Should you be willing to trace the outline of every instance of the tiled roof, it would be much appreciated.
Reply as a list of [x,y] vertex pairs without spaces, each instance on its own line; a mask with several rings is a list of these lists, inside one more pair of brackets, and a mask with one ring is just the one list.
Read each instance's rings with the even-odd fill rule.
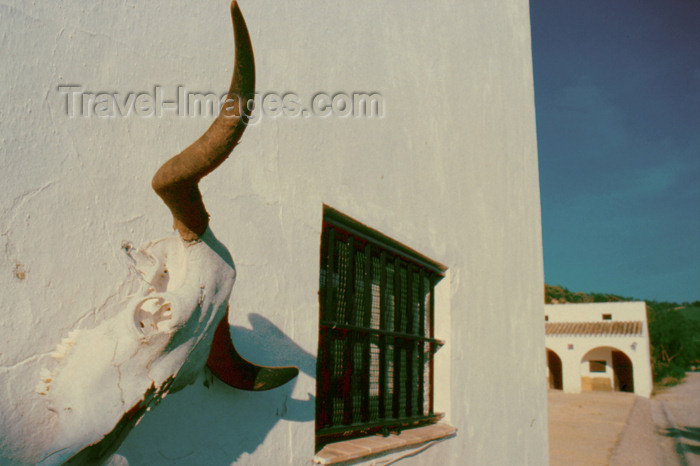
[[619,322],[615,321],[607,321],[605,322],[545,322],[545,336],[642,336],[642,321]]

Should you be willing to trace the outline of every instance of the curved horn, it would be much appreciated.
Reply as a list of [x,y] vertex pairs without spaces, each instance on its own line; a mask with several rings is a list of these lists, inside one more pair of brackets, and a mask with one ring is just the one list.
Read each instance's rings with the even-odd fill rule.
[[247,124],[254,96],[255,79],[254,58],[248,31],[240,9],[234,0],[231,6],[235,45],[235,62],[232,80],[226,101],[216,119],[201,137],[180,153],[163,164],[153,178],[152,187],[170,209],[174,219],[174,227],[185,240],[194,240],[204,233],[208,225],[209,216],[205,209],[198,186],[198,182],[222,163],[236,146]]
[[252,391],[261,391],[273,389],[287,383],[298,375],[299,370],[296,366],[273,367],[257,365],[247,360],[240,355],[233,344],[229,330],[228,307],[226,313],[216,328],[207,362],[208,367],[214,375],[229,386],[243,390]]

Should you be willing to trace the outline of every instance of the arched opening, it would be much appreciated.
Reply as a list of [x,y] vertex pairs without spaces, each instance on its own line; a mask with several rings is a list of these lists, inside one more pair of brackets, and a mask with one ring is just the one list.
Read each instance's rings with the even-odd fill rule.
[[613,369],[615,380],[615,390],[625,392],[634,392],[633,368],[632,363],[628,356],[621,351],[613,350],[612,353]]
[[597,347],[587,352],[581,359],[581,387],[582,391],[611,391],[634,392],[633,371],[633,366],[629,357],[623,352],[612,347]]
[[562,375],[562,365],[561,360],[557,354],[553,351],[547,348],[548,383],[549,388],[561,390],[563,388]]

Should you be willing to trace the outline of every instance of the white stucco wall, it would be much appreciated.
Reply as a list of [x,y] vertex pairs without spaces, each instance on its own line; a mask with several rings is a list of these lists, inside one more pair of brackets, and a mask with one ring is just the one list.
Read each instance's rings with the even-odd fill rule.
[[[324,203],[448,266],[448,297],[442,297],[437,337],[447,340],[439,370],[448,371],[437,391],[436,405],[448,408],[448,420],[460,430],[457,436],[428,450],[405,464],[546,464],[548,456],[541,303],[543,275],[528,5],[526,1],[488,2],[399,3],[366,1],[325,4],[305,0],[292,3],[242,2],[255,51],[259,91],[292,92],[306,99],[319,92],[379,92],[385,103],[384,118],[264,118],[247,131],[233,156],[201,184],[213,231],[231,251],[239,271],[230,306],[235,343],[243,355],[263,365],[298,365],[302,373],[293,383],[266,393],[247,393],[214,382],[207,389],[201,381],[169,397],[142,421],[118,452],[132,464],[308,464],[314,452],[315,357],[317,346],[319,244]],[[150,179],[158,166],[198,137],[210,123],[206,118],[185,118],[167,110],[160,116],[115,118],[69,117],[58,85],[76,85],[93,92],[151,92],[161,85],[166,101],[174,99],[178,85],[193,91],[224,93],[233,67],[231,28],[227,1],[93,4],[8,1],[1,5],[0,161],[4,187],[0,192],[0,313],[0,440],[0,462],[33,461],[49,426],[37,424],[46,414],[34,391],[40,367],[63,336],[74,326],[89,326],[114,307],[127,271],[120,245],[124,239],[138,244],[170,233],[169,211],[150,189]]]
[[646,306],[644,302],[616,302],[594,303],[556,304],[545,304],[545,313],[548,317],[548,322],[596,322],[603,321],[602,316],[605,314],[611,314],[611,321],[643,321],[646,329],[647,317]]
[[[642,321],[642,330],[640,335],[611,336],[607,335],[554,335],[546,337],[546,347],[558,355],[562,363],[562,373],[563,391],[569,393],[580,393],[582,389],[581,376],[590,377],[588,360],[607,360],[606,377],[613,378],[611,348],[622,352],[632,361],[635,394],[649,398],[653,388],[651,367],[649,335],[646,306],[645,302],[613,302],[604,303],[550,304],[545,306],[544,312],[550,322],[603,322],[602,314],[611,314],[611,321],[625,322]],[[593,374],[593,376],[603,376],[603,374]]]

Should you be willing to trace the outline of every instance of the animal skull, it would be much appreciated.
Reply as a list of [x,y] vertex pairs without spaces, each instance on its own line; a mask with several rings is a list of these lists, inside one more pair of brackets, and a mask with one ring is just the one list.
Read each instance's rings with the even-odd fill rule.
[[255,76],[252,49],[246,26],[235,0],[231,5],[236,51],[234,71],[226,106],[205,133],[194,143],[164,164],[154,176],[153,187],[172,212],[177,235],[151,242],[138,249],[127,243],[123,245],[141,285],[124,310],[91,329],[71,331],[52,354],[57,367],[42,369],[37,392],[47,397],[57,419],[56,433],[39,464],[83,463],[100,460],[118,448],[128,432],[148,410],[169,393],[179,390],[193,382],[206,363],[222,381],[239,388],[261,390],[277,387],[297,375],[298,368],[268,368],[251,364],[239,356],[232,344],[228,330],[227,305],[236,275],[233,261],[226,247],[219,242],[208,227],[208,217],[198,187],[199,180],[223,162],[234,148],[244,131],[252,104]]

